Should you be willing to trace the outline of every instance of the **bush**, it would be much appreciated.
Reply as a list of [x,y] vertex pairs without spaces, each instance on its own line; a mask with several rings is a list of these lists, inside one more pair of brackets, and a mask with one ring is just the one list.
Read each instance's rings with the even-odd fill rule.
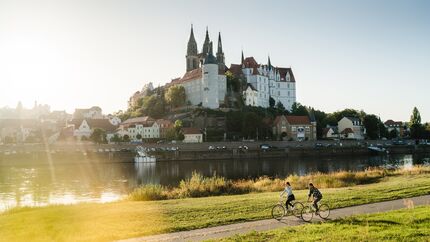
[[320,173],[320,172],[309,174],[305,176],[299,176],[294,174],[284,178],[278,178],[262,177],[255,179],[243,179],[234,181],[215,175],[210,177],[206,177],[199,173],[194,171],[191,177],[180,182],[178,187],[169,188],[158,185],[144,185],[131,192],[129,196],[129,200],[141,201],[171,199],[213,196],[233,194],[244,194],[254,192],[268,192],[283,191],[286,180],[290,182],[295,190],[307,189],[309,183],[313,183],[319,188],[337,188],[378,182],[386,176],[407,175],[412,175],[430,173],[430,167],[426,166],[416,166],[406,169],[389,170],[380,168],[370,168],[363,171],[354,172],[348,171],[341,171],[329,173]]
[[160,185],[147,184],[133,190],[129,195],[129,200],[138,201],[144,201],[159,200],[163,200],[168,198],[166,193],[167,189],[164,187]]

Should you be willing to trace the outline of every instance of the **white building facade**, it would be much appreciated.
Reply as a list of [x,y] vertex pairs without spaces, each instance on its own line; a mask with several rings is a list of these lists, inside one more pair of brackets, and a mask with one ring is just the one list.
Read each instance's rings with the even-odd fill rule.
[[[269,101],[271,97],[275,100],[275,104],[279,102],[288,110],[291,110],[292,105],[296,102],[296,90],[295,79],[291,68],[274,67],[272,66],[269,58],[267,65],[258,64],[253,57],[247,57],[245,60],[242,53],[242,62],[240,65],[232,64],[230,68],[231,70],[240,68],[242,73],[232,73],[238,76],[242,76],[246,79],[247,83],[252,85],[257,91],[257,100],[254,106],[269,107]],[[248,97],[244,97],[245,101]]]
[[202,52],[198,54],[197,45],[194,36],[192,28],[188,44],[186,60],[187,71],[182,78],[177,78],[167,85],[179,85],[184,87],[186,96],[188,102],[195,106],[200,105],[203,107],[214,109],[219,108],[224,102],[227,90],[227,83],[225,73],[224,54],[222,50],[221,37],[219,34],[218,43],[217,58],[213,54],[213,44],[209,39],[208,31],[206,31],[206,38],[204,43]]

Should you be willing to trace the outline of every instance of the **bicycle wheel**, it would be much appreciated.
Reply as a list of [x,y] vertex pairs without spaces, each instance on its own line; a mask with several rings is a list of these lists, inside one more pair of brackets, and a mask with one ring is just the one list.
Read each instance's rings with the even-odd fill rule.
[[327,219],[329,217],[330,213],[330,209],[328,205],[326,204],[321,204],[319,207],[319,213],[318,213],[321,218],[323,219]]
[[302,209],[303,211],[304,205],[300,202],[295,202],[294,204],[293,202],[294,209],[292,211],[292,215],[297,216],[295,217],[300,217],[301,215]]
[[310,222],[312,220],[314,211],[313,210],[311,207],[313,205],[307,205],[306,207],[305,205],[301,212],[301,216],[302,220],[306,222]]
[[283,206],[278,204],[274,206],[273,205],[272,212],[272,217],[277,220],[281,220],[285,214],[285,210]]

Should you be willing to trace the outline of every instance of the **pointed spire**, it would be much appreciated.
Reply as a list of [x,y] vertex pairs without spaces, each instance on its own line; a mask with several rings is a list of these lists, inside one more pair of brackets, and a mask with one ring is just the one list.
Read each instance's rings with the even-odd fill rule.
[[222,53],[223,51],[222,50],[222,46],[221,35],[219,31],[218,42],[218,46],[217,53]]
[[213,44],[212,40],[209,44],[209,50],[205,59],[205,60],[204,64],[217,64],[217,60],[213,54]]
[[204,42],[202,51],[203,55],[206,55],[209,51],[209,44],[210,40],[208,31],[208,27],[206,27],[206,34]]
[[194,35],[193,30],[193,26],[191,23],[191,30],[189,39],[187,47],[187,55],[189,56],[193,56],[198,54],[197,48],[197,44]]
[[268,66],[270,70],[272,67],[270,57],[270,55],[268,55]]
[[241,64],[244,64],[244,54],[242,49],[241,58]]
[[225,59],[224,54],[222,48],[222,46],[221,35],[219,31],[218,42],[218,47],[216,55],[218,63],[220,64],[220,68],[224,69],[225,65]]

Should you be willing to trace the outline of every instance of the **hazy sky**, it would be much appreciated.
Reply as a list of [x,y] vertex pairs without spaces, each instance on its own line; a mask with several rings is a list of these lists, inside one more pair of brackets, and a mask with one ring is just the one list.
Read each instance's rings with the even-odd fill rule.
[[227,64],[240,62],[240,52],[242,47],[246,56],[254,56],[259,63],[266,63],[268,53],[274,66],[292,67],[297,81],[297,102],[330,112],[349,107],[380,115],[384,119],[408,120],[414,106],[418,107],[424,121],[430,121],[430,1],[250,1],[189,1],[98,0],[42,1],[0,0],[0,107],[6,106],[15,107],[20,99],[26,107],[31,107],[35,101],[50,104],[53,110],[66,110],[70,112],[74,109],[99,105],[106,113],[126,108],[128,97],[149,81],[158,86],[184,74],[186,47],[192,22],[199,49],[201,49],[206,26],[208,25],[211,39],[215,40],[220,30]]

